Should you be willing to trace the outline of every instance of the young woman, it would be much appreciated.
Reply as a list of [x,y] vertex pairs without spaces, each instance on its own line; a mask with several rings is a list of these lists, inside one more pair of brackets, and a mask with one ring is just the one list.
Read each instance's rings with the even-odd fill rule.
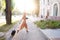
[[26,28],[26,32],[28,32],[28,29],[26,21],[26,13],[24,12],[23,16],[21,20],[22,20],[18,30],[17,31],[18,33],[20,29],[21,30],[25,27]]

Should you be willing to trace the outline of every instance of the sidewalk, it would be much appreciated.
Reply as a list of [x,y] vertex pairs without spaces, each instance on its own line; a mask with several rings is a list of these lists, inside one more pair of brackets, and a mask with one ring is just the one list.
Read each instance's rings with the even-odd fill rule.
[[[41,29],[42,32],[51,40],[60,40],[60,29]],[[48,34],[48,35],[47,36],[47,34]]]
[[[47,36],[49,39],[50,40],[60,40],[60,34],[59,36],[60,32],[60,29],[40,29],[39,27],[39,30],[43,32],[43,34]],[[33,22],[41,20],[46,20],[44,18],[34,17],[30,17],[33,19],[31,21]]]
[[[33,16],[28,17],[27,24],[28,24],[29,32],[28,33],[25,31],[25,29],[21,30],[18,34],[15,35],[15,36],[13,37],[13,39],[10,38],[11,35],[10,34],[11,34],[11,32],[13,29],[16,29],[18,27],[19,24],[19,22],[16,25],[14,25],[14,27],[10,30],[7,32],[5,37],[6,37],[6,40],[48,40],[51,39],[51,40],[60,40],[60,35],[59,34],[60,34],[60,29],[59,30],[57,29],[57,30],[46,29],[44,30],[42,29],[42,30],[40,28],[38,29],[35,24],[35,26],[33,22],[37,21],[37,20],[44,20],[42,18],[40,18],[39,17],[37,18],[37,17],[33,17]],[[48,36],[46,37],[46,36]],[[47,38],[47,37],[49,37]]]
[[41,20],[38,18],[38,19],[34,17],[34,19],[32,16],[28,18],[27,23],[29,31],[28,33],[24,30],[26,29],[24,29],[20,31],[19,31],[18,35],[17,32],[14,37],[12,38],[14,39],[10,38],[11,34],[11,31],[15,29],[19,26],[19,22],[15,25],[14,26],[14,27],[7,32],[5,38],[6,36],[6,40],[49,40],[41,31],[41,30],[36,27],[36,24],[35,26],[33,22],[39,20],[37,19]]
[[26,29],[24,29],[20,31],[18,32],[20,33],[16,33],[16,34],[13,38],[12,40],[48,40],[48,38],[36,27],[32,21],[28,19],[27,22],[28,27],[29,31],[28,33],[24,30]]

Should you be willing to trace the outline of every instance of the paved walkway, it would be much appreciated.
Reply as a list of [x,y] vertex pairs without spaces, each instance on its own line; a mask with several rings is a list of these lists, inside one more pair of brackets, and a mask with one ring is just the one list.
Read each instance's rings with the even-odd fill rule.
[[12,29],[7,32],[5,38],[6,36],[6,40],[49,40],[40,30],[40,29],[35,26],[37,25],[34,25],[33,21],[37,20],[35,19],[37,18],[32,19],[34,18],[30,17],[29,18],[27,21],[27,23],[29,31],[28,34],[25,29],[25,28],[20,31],[19,32],[18,34],[17,32],[13,38],[11,36],[11,31],[15,29],[19,26],[19,23],[16,24]]
[[48,40],[48,39],[37,27],[33,24],[34,23],[30,21],[32,20],[27,20],[27,23],[29,31],[28,33],[24,30],[26,29],[24,29],[20,31],[18,32],[20,33],[16,33],[12,40]]
[[[29,19],[27,20],[27,24],[28,24],[29,32],[28,33],[25,31],[25,28],[18,33],[15,34],[15,36],[12,38],[12,37],[10,37],[11,35],[10,34],[13,29],[16,29],[18,27],[19,23],[16,24],[12,29],[8,31],[5,37],[6,37],[6,40],[50,40],[47,38],[48,36],[50,37],[51,35],[50,34],[51,34],[50,31],[47,32],[46,30],[44,31],[46,33],[46,36],[45,36],[45,34],[42,33],[40,29],[36,27],[36,25],[34,25],[34,23],[32,22],[37,21],[39,19],[39,20],[42,20],[40,18],[32,17],[33,16],[29,17]],[[57,39],[57,38],[51,39],[51,40],[60,40],[60,38]],[[54,34],[55,34],[55,32],[54,33],[53,36],[55,37],[55,35]],[[57,33],[57,32],[56,33]],[[49,33],[49,34],[48,33]],[[47,35],[48,34],[48,35]],[[58,35],[58,34],[57,34]],[[47,37],[46,37],[47,36]],[[60,37],[60,36],[59,36]]]
[[[49,39],[54,40],[60,40],[60,29],[41,29],[41,30]],[[48,35],[47,36],[47,34],[48,34]]]

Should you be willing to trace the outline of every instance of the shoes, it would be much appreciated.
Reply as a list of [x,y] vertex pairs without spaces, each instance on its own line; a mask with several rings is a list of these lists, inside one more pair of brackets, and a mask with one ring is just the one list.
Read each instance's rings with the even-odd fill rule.
[[30,32],[28,30],[25,32]]
[[19,31],[20,30],[17,30],[17,34]]

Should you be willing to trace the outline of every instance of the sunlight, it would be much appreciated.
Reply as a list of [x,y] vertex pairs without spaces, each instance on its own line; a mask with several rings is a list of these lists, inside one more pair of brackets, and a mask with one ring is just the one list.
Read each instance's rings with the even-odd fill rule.
[[14,0],[15,4],[15,8],[19,9],[19,11],[23,13],[25,11],[28,13],[32,12],[35,8],[34,1],[32,0]]

